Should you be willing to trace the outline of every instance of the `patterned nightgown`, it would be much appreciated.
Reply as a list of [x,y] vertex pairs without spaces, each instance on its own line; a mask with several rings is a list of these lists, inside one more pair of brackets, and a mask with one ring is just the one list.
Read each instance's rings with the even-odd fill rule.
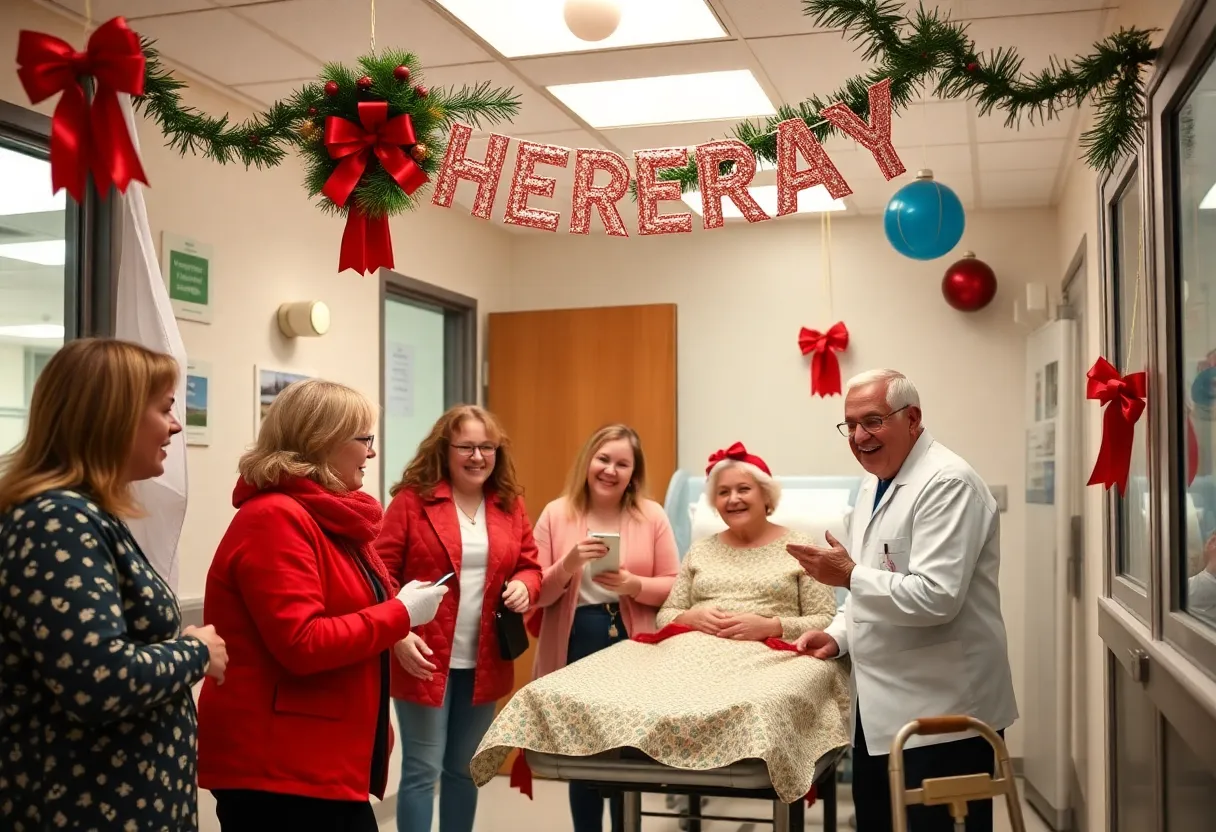
[[197,830],[196,713],[190,686],[204,676],[209,657],[207,649],[197,638],[179,638],[180,615],[175,596],[148,563],[125,525],[79,493],[52,490],[0,516],[0,829],[27,832],[47,830]]

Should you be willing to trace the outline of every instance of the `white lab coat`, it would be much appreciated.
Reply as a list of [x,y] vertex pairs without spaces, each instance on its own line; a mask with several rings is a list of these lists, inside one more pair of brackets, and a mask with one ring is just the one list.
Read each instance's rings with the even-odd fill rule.
[[[856,563],[847,600],[826,630],[851,657],[855,710],[860,709],[870,754],[886,754],[898,729],[920,717],[961,714],[976,717],[998,730],[1009,727],[1017,718],[998,583],[1000,553],[999,514],[990,490],[970,466],[924,431],[876,508],[874,502],[878,480],[870,475],[861,485],[846,547]],[[907,748],[960,739],[965,733],[911,738]]]

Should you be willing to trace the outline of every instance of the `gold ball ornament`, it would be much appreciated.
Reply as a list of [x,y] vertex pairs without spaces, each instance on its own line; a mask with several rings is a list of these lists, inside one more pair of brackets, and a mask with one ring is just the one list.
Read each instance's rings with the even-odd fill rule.
[[429,150],[424,143],[418,143],[411,148],[411,154],[416,161],[421,162],[428,158],[429,154]]
[[311,121],[305,121],[298,129],[298,133],[303,140],[310,141],[316,139],[320,131],[315,123]]
[[428,108],[429,115],[434,119],[439,120],[444,118],[445,114],[443,107],[439,105],[435,105]]

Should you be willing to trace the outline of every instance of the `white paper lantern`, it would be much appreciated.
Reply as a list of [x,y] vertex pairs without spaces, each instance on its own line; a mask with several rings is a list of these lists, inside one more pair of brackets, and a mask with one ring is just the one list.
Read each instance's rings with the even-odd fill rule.
[[581,40],[592,42],[604,40],[615,32],[620,22],[621,16],[620,4],[614,0],[566,0],[563,11],[564,19],[569,30]]

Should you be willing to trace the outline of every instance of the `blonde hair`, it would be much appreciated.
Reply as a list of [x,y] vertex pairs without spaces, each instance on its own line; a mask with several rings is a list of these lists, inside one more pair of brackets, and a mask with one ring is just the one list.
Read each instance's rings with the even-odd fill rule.
[[390,496],[394,497],[403,490],[410,489],[424,497],[430,497],[441,482],[450,482],[448,454],[452,436],[464,421],[472,418],[482,423],[490,440],[497,448],[493,467],[486,483],[486,488],[492,493],[503,510],[513,510],[517,499],[523,494],[523,488],[519,485],[513,463],[510,440],[494,416],[488,411],[476,405],[458,405],[451,408],[438,419],[427,436],[419,445],[415,456],[404,470],[401,480],[391,487]]
[[118,516],[135,517],[141,513],[131,492],[128,471],[129,458],[143,414],[154,397],[174,391],[180,370],[174,358],[133,343],[114,339],[89,338],[69,341],[48,362],[34,386],[26,435],[20,444],[0,462],[0,511],[6,511],[44,492],[62,488],[81,489],[104,510]]
[[752,463],[726,458],[717,463],[708,475],[706,485],[706,493],[713,505],[715,501],[719,477],[723,472],[736,468],[751,476],[755,481],[764,498],[767,514],[771,516],[776,509],[781,499],[782,491],[780,484],[774,478]]
[[290,384],[279,393],[263,418],[256,442],[240,459],[238,467],[242,479],[260,489],[271,487],[285,477],[309,478],[331,491],[342,492],[347,490],[329,466],[328,458],[341,445],[374,428],[378,409],[362,394],[343,384],[319,379],[308,379]]
[[645,496],[646,464],[639,436],[631,427],[623,424],[611,424],[598,429],[583,445],[568,475],[563,493],[572,514],[579,515],[587,513],[590,501],[590,495],[587,480],[590,463],[596,452],[609,441],[627,440],[632,450],[634,459],[632,477],[622,496],[621,506],[628,511],[638,511],[640,502]]

